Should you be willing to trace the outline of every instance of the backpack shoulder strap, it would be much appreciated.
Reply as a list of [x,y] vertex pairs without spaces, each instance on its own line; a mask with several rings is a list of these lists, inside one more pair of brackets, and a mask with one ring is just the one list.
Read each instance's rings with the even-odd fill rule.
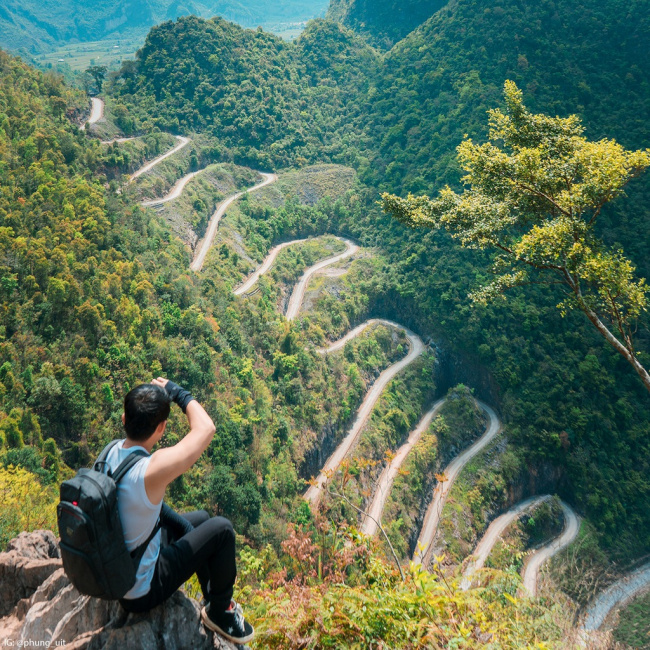
[[117,439],[112,441],[106,445],[96,460],[95,465],[99,463],[105,463],[107,457],[110,451],[116,444],[121,440]]
[[113,480],[117,484],[136,463],[143,457],[149,457],[149,455],[146,451],[138,449],[130,453],[120,464],[112,474]]

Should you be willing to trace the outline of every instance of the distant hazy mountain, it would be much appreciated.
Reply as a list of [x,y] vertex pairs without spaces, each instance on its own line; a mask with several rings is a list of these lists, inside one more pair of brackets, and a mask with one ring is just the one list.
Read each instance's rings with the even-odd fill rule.
[[109,34],[125,28],[146,28],[155,22],[155,14],[150,2],[139,0],[99,0],[92,4],[78,0],[4,0],[0,6],[0,45],[11,50],[23,48],[31,52],[39,52],[51,47],[70,42],[98,40]]
[[272,3],[264,0],[97,0],[93,3],[80,0],[3,0],[0,4],[0,47],[15,51],[24,49],[31,53],[38,53],[70,43],[99,40],[129,32],[140,31],[145,32],[156,23],[191,14],[206,17],[218,15],[247,27],[255,27],[259,24],[301,22],[322,14],[327,6],[327,0],[276,0]]

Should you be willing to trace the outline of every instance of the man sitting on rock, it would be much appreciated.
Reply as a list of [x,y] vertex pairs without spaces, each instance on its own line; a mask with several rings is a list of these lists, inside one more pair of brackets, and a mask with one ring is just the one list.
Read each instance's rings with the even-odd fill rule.
[[164,435],[172,401],[178,404],[188,418],[190,432],[173,447],[161,448],[137,463],[118,484],[118,508],[128,550],[134,550],[148,538],[160,517],[162,532],[155,535],[143,554],[137,573],[135,584],[120,602],[128,612],[144,612],[156,607],[168,598],[196,572],[207,604],[201,612],[204,625],[235,643],[244,644],[254,637],[253,627],[244,619],[241,607],[231,599],[236,575],[235,536],[231,522],[221,517],[210,518],[206,511],[197,511],[181,516],[162,503],[166,488],[175,479],[191,468],[211,442],[215,432],[214,424],[204,409],[188,392],[172,382],[160,377],[151,383],[138,386],[126,394],[122,419],[127,437],[108,452],[107,461],[112,471],[132,452],[139,448],[149,453]]

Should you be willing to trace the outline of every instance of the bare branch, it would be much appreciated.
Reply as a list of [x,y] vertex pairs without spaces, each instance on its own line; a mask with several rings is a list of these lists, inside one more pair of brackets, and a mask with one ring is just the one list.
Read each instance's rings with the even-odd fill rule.
[[327,492],[331,495],[342,499],[361,514],[365,515],[375,522],[382,533],[389,546],[394,559],[399,571],[402,581],[405,581],[405,577],[396,553],[392,544],[380,522],[365,511],[362,510],[354,504],[344,495],[334,491],[330,488]]

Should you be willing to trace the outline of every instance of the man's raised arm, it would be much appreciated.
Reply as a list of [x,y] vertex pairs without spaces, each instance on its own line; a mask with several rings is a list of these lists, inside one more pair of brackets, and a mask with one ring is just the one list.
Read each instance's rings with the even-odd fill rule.
[[190,427],[190,431],[182,440],[172,447],[160,449],[153,453],[145,475],[145,487],[148,498],[154,504],[159,503],[163,498],[167,485],[185,472],[194,464],[209,445],[216,430],[213,421],[200,404],[185,390],[163,378],[159,377],[151,382],[166,389],[169,395],[186,413]]

